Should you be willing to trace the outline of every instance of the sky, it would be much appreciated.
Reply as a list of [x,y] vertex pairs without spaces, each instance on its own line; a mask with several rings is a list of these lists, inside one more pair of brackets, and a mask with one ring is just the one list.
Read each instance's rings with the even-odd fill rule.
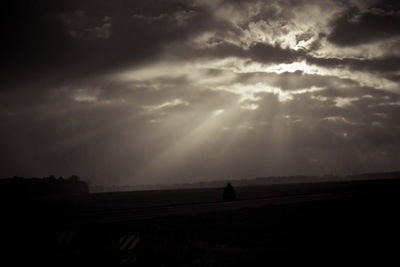
[[400,168],[400,1],[338,0],[274,0],[270,1],[208,0],[114,0],[81,1],[71,0],[6,0],[1,3],[2,34],[0,100],[0,177],[24,176],[29,177],[77,175],[94,185],[155,184],[187,183],[226,179],[236,179],[278,175],[315,175],[389,171]]

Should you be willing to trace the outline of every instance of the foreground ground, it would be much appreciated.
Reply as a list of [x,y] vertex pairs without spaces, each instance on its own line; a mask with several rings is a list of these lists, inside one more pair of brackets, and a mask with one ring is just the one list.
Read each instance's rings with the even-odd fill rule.
[[396,180],[373,182],[337,183],[248,188],[237,188],[238,200],[231,202],[220,201],[222,189],[207,189],[99,194],[69,198],[61,198],[21,200],[4,205],[5,241],[8,248],[5,254],[15,266],[22,264],[36,264],[58,266],[247,266],[334,266],[372,264],[379,266],[394,266],[399,264],[398,254],[400,235],[398,214],[399,209],[400,183]]

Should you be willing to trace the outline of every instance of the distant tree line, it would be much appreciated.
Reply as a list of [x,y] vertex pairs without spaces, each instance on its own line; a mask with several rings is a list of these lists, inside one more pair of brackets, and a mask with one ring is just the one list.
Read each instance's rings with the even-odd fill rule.
[[16,196],[20,197],[33,196],[64,195],[79,194],[87,194],[89,190],[88,189],[88,184],[85,182],[80,180],[78,176],[74,175],[68,178],[51,176],[40,178],[27,178],[15,176],[16,177],[10,178],[0,179],[0,194],[3,196]]

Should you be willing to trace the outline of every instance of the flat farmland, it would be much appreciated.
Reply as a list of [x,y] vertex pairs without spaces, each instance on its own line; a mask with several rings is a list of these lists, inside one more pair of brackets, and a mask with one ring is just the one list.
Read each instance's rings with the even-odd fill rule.
[[[400,186],[398,180],[380,181],[348,182],[268,186],[262,187],[236,187],[237,201],[222,201],[222,189],[202,189],[146,191],[90,194],[86,196],[47,198],[36,199],[20,205],[17,216],[13,217],[13,238],[18,237],[15,246],[19,247],[21,238],[25,240],[31,256],[44,265],[56,263],[60,266],[116,266],[123,260],[118,248],[118,242],[128,235],[129,245],[136,244],[132,251],[134,260],[131,266],[330,266],[357,265],[371,263],[381,266],[388,266],[389,262],[397,261],[399,233],[399,206]],[[75,257],[59,258],[52,249],[54,233],[67,230],[71,234],[78,253]],[[19,227],[25,229],[18,232]]]

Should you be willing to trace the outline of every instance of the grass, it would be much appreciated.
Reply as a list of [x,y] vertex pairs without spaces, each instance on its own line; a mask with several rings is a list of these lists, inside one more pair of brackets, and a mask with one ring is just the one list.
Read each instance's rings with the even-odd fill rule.
[[[53,235],[55,228],[33,228],[30,220],[22,221],[7,230],[8,234],[4,240],[9,241],[10,256],[25,264],[34,262],[51,266],[112,266],[117,264],[122,254],[118,252],[118,240],[120,236],[128,234],[140,234],[140,241],[132,253],[135,257],[134,266],[333,266],[373,264],[377,266],[399,265],[396,242],[400,239],[400,222],[397,215],[399,208],[400,187],[396,181],[388,183],[361,183],[349,186],[337,185],[315,185],[290,187],[248,188],[237,188],[238,197],[251,196],[255,197],[277,195],[283,192],[298,194],[306,192],[321,192],[329,189],[333,192],[350,191],[349,197],[339,199],[320,199],[316,201],[218,211],[198,214],[173,216],[134,221],[84,225],[70,225],[69,228],[74,229],[77,239],[76,244],[81,253],[74,258],[62,258],[55,256]],[[82,213],[93,210],[122,209],[137,205],[174,202],[191,201],[203,192],[202,199],[214,199],[218,196],[210,194],[223,191],[214,189],[206,190],[199,189],[190,191],[183,190],[176,194],[169,192],[147,192],[148,202],[145,193],[118,193],[94,195],[78,199],[63,199],[50,203],[46,201],[32,202],[36,210],[42,210],[37,215],[44,221],[52,216],[44,211],[57,211],[57,207],[62,207],[59,213]]]

